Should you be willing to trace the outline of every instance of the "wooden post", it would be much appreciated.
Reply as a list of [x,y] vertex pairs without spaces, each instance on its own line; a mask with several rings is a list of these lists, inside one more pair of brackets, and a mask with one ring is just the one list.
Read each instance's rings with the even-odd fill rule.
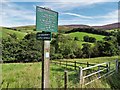
[[110,62],[108,62],[108,72],[110,72]]
[[108,67],[109,69],[108,64],[107,62],[106,65],[106,69],[107,67],[106,72],[108,72]]
[[89,67],[89,63],[87,61],[87,67]]
[[118,62],[118,67],[120,70],[120,62]]
[[[100,77],[100,72],[98,72],[98,78]],[[98,71],[100,70],[100,66],[98,66]]]
[[75,68],[76,71],[76,61],[74,62]]
[[61,59],[60,61],[60,66],[61,64]]
[[[86,75],[89,74],[89,70],[90,69],[86,70]],[[87,67],[89,67],[89,62],[87,62]]]
[[67,67],[67,60],[66,62],[66,69]]
[[68,71],[65,70],[64,73],[64,86],[65,90],[67,90],[67,89],[68,85],[67,87],[68,83]]
[[118,71],[119,67],[118,60],[116,60],[116,73],[118,73]]
[[49,88],[49,67],[50,53],[50,41],[44,41],[43,39],[43,43],[42,50],[43,48],[42,52],[43,50],[42,55],[42,90],[46,89],[44,88]]
[[79,67],[79,80],[80,88],[82,88],[83,84],[83,72],[82,67]]

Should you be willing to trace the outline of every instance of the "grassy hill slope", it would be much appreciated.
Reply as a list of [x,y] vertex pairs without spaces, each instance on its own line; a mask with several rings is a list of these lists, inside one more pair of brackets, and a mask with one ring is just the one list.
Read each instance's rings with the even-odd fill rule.
[[73,37],[77,37],[81,40],[83,41],[83,37],[87,35],[90,37],[93,37],[97,39],[95,40],[101,40],[106,36],[101,35],[93,34],[82,32],[77,32],[73,33],[68,34]]
[[13,27],[13,29],[16,29],[18,31],[27,33],[34,32],[35,29],[35,25],[28,25],[30,26],[25,26]]
[[[85,41],[84,43],[83,37],[87,35],[90,37],[92,37],[96,38],[97,41],[104,40],[102,39],[106,36],[101,35],[93,34],[82,32],[73,32],[75,33],[63,34],[66,35],[71,35],[69,36],[73,37],[73,39],[76,37],[78,37],[79,41],[76,41],[78,45],[82,48],[82,44],[86,43]],[[94,45],[94,43],[92,43],[86,42],[92,45],[93,47]]]
[[2,28],[0,30],[0,34],[2,38],[6,38],[14,34],[16,34],[16,35],[18,39],[22,39],[27,33],[13,30],[12,29]]

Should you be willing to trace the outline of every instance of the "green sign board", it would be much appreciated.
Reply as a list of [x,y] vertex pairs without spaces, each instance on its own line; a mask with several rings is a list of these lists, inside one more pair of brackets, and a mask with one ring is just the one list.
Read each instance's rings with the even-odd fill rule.
[[48,9],[37,6],[36,9],[36,30],[39,31],[52,32],[57,32],[58,30],[58,12],[53,11]]

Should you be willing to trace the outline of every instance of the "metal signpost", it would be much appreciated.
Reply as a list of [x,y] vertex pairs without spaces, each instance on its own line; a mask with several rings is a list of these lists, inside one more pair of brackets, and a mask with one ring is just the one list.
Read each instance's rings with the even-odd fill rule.
[[43,32],[39,32],[36,34],[36,38],[37,40],[41,40],[43,41],[42,46],[42,50],[43,48],[42,53],[42,90],[45,88],[49,88],[49,68],[50,52],[50,44],[51,36],[51,32],[57,32],[58,30],[58,12],[53,11],[49,9],[44,8],[37,6],[36,7],[36,29],[37,31],[41,31]]

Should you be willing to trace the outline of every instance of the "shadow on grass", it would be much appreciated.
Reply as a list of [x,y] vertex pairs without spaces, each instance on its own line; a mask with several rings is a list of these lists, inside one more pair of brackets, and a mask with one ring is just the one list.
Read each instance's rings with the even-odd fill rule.
[[106,81],[111,88],[112,89],[116,89],[114,90],[119,89],[120,89],[120,70],[119,73],[116,73],[110,76],[106,79]]

